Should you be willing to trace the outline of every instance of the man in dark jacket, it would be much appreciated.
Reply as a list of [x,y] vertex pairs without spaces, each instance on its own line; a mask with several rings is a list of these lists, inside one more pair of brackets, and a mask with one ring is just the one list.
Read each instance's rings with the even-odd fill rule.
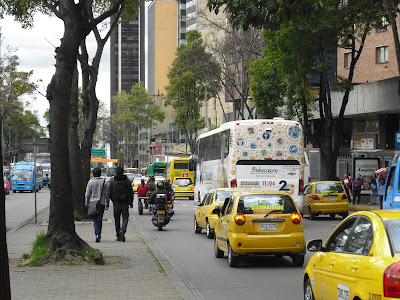
[[[107,193],[108,198],[112,200],[114,209],[115,228],[116,230],[117,241],[121,241],[125,242],[125,234],[127,229],[129,214],[129,210],[128,206],[133,209],[133,201],[134,197],[131,182],[124,173],[124,169],[121,167],[117,167],[116,171],[116,175],[110,181]],[[122,213],[122,225],[121,227],[120,219]]]
[[167,199],[165,200],[170,201],[171,199],[171,197],[169,193],[164,187],[164,186],[163,182],[158,182],[157,185],[157,189],[151,193],[150,198],[152,204],[153,204],[152,208],[153,216],[155,215],[155,210],[157,205],[156,200],[157,193],[158,194],[165,194]]
[[353,204],[360,204],[360,196],[363,183],[363,179],[361,178],[361,174],[358,174],[356,179],[354,180],[352,184],[353,188]]

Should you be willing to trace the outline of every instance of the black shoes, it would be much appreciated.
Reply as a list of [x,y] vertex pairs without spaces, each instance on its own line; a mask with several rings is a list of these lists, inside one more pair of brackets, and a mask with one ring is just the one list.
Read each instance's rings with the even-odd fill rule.
[[99,243],[101,238],[101,237],[97,235],[96,238],[96,242]]
[[120,231],[119,236],[120,240],[123,242],[125,242],[125,236],[123,231]]

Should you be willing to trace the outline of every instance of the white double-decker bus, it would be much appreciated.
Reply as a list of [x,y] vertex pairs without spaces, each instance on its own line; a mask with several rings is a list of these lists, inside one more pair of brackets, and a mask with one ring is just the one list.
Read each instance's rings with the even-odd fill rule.
[[195,199],[201,201],[209,190],[215,188],[231,187],[287,191],[294,199],[301,211],[302,207],[304,180],[304,163],[305,163],[302,126],[299,122],[287,120],[280,118],[263,119],[236,121],[224,123],[217,129],[201,134],[197,140],[195,188]]

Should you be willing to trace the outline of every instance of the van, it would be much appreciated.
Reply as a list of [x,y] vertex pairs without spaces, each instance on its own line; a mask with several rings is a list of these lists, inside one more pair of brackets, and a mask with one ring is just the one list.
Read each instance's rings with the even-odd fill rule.
[[386,179],[383,197],[382,209],[400,208],[400,192],[399,188],[400,188],[399,182],[400,176],[399,174],[400,170],[400,163],[399,159],[400,155],[394,156],[394,158],[390,167],[389,168],[388,175]]

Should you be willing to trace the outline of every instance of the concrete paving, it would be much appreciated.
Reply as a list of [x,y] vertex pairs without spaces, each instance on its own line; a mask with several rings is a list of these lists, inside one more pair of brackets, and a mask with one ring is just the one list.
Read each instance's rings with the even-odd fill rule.
[[[162,261],[168,271],[167,273],[156,257],[162,257],[162,253],[154,253],[157,249],[151,250],[132,222],[129,222],[125,243],[116,241],[112,208],[104,214],[102,238],[100,243],[95,243],[93,224],[89,223],[81,224],[76,224],[76,231],[80,237],[86,241],[93,247],[101,250],[104,256],[121,256],[122,264],[71,266],[15,267],[10,268],[12,299],[126,299],[197,299],[178,275],[173,273],[173,268],[167,266],[168,261]],[[7,239],[9,258],[20,258],[25,253],[29,253],[37,234],[47,230],[48,208],[39,214],[37,225],[32,218],[19,228],[7,232]]]

